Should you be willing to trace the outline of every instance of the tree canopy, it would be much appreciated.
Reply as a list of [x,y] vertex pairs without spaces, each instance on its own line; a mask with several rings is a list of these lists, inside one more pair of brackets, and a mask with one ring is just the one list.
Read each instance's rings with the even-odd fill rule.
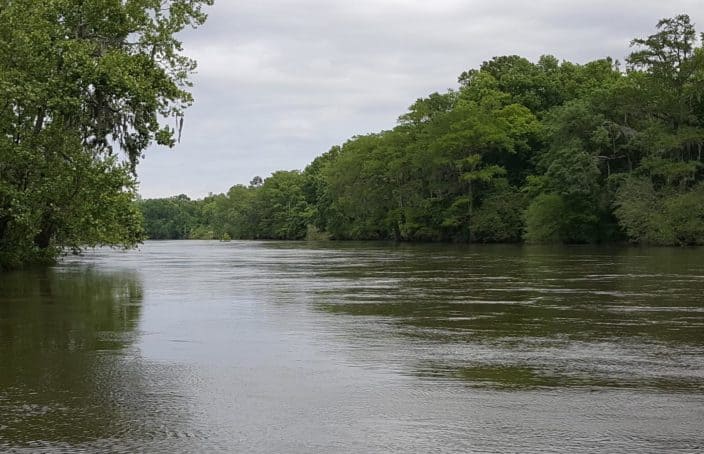
[[[205,231],[216,237],[226,232],[233,238],[280,238],[382,239],[408,241],[537,242],[586,243],[616,241],[663,245],[704,245],[704,48],[688,15],[658,21],[654,35],[635,39],[625,66],[609,58],[578,64],[543,55],[536,63],[515,55],[496,57],[460,75],[458,88],[416,100],[392,130],[354,137],[317,158],[303,172],[277,172],[248,186],[236,186],[224,194],[193,202],[209,209],[187,236],[198,237]],[[141,205],[148,219],[152,216],[148,201]],[[148,226],[147,234],[157,237]]]
[[148,146],[154,143],[173,147],[181,132],[184,111],[191,103],[189,75],[195,67],[195,62],[184,55],[176,34],[185,28],[201,25],[207,19],[203,9],[211,0],[3,0],[0,9],[0,267],[15,266],[38,259],[52,259],[64,247],[76,249],[99,244],[131,246],[143,239],[141,214],[134,204],[136,196],[136,165]]

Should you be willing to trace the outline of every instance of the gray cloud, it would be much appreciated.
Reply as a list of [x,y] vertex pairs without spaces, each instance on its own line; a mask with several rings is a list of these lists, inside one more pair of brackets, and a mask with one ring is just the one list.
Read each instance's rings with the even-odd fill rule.
[[152,148],[138,169],[143,197],[157,197],[185,193],[193,197],[225,191],[234,184],[247,182],[255,175],[265,176],[278,169],[300,169],[318,155],[354,135],[388,129],[416,98],[456,86],[457,75],[496,55],[519,54],[535,60],[544,53],[579,63],[607,56],[622,59],[627,53],[630,39],[651,34],[658,19],[685,12],[704,26],[704,3],[699,0],[625,0],[526,1],[512,0],[358,0],[351,2],[332,0],[267,1],[243,0],[216,0],[208,21],[201,29],[182,33],[186,52],[199,61],[199,72],[194,76],[196,104],[187,112],[182,141],[175,149]]

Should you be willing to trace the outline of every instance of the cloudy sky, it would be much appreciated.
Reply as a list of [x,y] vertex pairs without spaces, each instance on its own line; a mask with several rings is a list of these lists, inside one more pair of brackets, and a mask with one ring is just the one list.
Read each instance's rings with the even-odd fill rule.
[[416,98],[455,87],[458,74],[497,55],[518,54],[535,60],[544,53],[579,63],[608,56],[624,60],[631,38],[653,34],[656,20],[686,12],[704,32],[704,1],[696,0],[233,0],[216,0],[207,23],[200,29],[182,34],[186,53],[199,61],[198,73],[193,77],[196,103],[187,111],[181,143],[172,149],[151,148],[138,169],[142,197],[161,197],[184,193],[194,198],[225,191],[234,184],[247,184],[255,174],[265,177],[277,169],[303,169],[314,157],[353,136],[392,128],[398,118]]

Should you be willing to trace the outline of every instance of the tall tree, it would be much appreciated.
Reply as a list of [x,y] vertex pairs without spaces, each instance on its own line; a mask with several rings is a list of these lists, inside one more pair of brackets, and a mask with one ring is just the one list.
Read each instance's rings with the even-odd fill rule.
[[138,212],[134,209],[136,165],[151,142],[173,147],[181,133],[184,109],[191,104],[189,75],[196,63],[182,54],[181,42],[174,36],[186,27],[196,27],[206,20],[203,7],[213,3],[209,0],[3,0],[0,9],[0,264],[19,263],[38,257],[52,258],[62,247],[80,248],[85,245],[105,244],[131,246],[141,239]]

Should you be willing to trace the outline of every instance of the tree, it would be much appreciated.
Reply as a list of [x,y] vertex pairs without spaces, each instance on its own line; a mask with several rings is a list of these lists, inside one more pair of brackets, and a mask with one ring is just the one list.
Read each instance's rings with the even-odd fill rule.
[[195,62],[181,54],[181,44],[174,35],[188,26],[196,27],[205,21],[204,6],[212,4],[212,0],[54,0],[43,2],[28,0],[4,0],[0,12],[0,266],[15,265],[41,257],[51,259],[64,247],[78,248],[100,244],[131,246],[141,239],[138,214],[133,205],[136,195],[135,171],[138,161],[151,142],[172,147],[179,138],[183,124],[183,112],[191,103],[189,75],[195,67]]
[[696,32],[689,16],[684,14],[671,18],[666,18],[659,21],[656,26],[659,31],[645,39],[639,38],[632,40],[631,46],[639,48],[635,52],[631,53],[627,60],[633,70],[644,70],[661,79],[665,79],[679,84],[683,83],[688,79],[692,72],[690,61],[694,54],[695,45],[697,40]]
[[311,210],[306,202],[303,190],[303,174],[298,171],[277,171],[264,181],[260,188],[258,188],[253,203],[253,207],[259,215],[257,233],[258,238],[295,240],[304,239],[311,216]]
[[198,202],[193,201],[187,196],[182,194],[177,196],[164,199],[150,199],[139,202],[139,207],[143,216],[146,236],[150,239],[186,239],[191,237],[192,231],[198,227],[200,223],[198,206]]

